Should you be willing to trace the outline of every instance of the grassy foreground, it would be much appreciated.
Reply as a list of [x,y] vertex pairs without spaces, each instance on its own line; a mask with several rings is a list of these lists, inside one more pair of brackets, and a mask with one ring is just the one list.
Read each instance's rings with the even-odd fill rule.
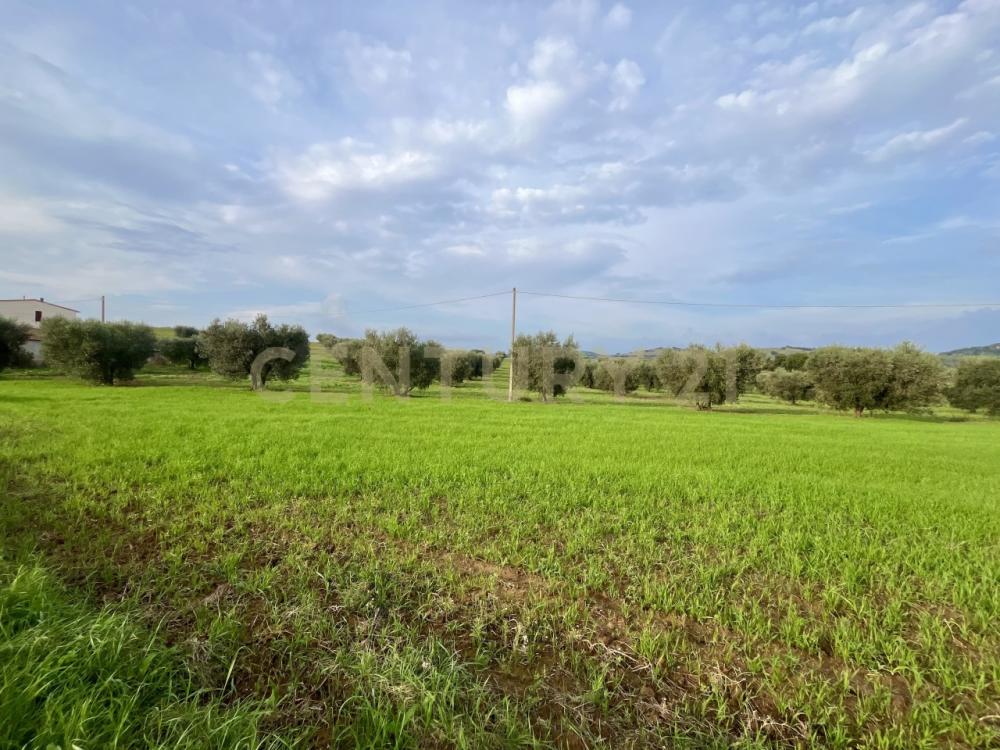
[[77,747],[177,746],[456,747],[990,747],[1000,736],[1000,423],[892,417],[861,419],[755,401],[733,410],[705,414],[643,397],[627,403],[500,404],[470,385],[450,398],[366,399],[329,367],[293,390],[266,398],[203,376],[165,370],[126,388],[95,388],[56,378],[0,379],[0,533],[4,565],[0,598],[0,747]]

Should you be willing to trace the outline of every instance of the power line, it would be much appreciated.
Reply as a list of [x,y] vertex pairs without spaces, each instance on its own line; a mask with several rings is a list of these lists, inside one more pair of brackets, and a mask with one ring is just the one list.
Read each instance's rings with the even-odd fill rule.
[[988,303],[933,303],[889,304],[782,304],[732,303],[697,302],[674,300],[653,300],[600,297],[527,291],[521,290],[521,294],[539,297],[618,303],[691,307],[771,309],[860,309],[957,308],[1000,307],[1000,302]]
[[353,315],[361,315],[429,307],[440,305],[469,301],[507,295],[511,294],[510,290],[474,296],[416,304],[395,307],[361,311],[346,311]]

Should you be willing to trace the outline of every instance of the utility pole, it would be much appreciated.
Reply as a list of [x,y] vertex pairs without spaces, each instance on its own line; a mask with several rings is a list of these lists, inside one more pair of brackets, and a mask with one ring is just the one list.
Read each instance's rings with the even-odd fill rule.
[[105,297],[103,294],[100,299],[101,299],[101,321],[102,323],[106,322],[105,317]]
[[512,287],[512,307],[511,330],[511,340],[509,356],[510,362],[508,389],[508,402],[513,402],[514,370],[514,345],[516,333],[516,306],[517,292],[516,287]]

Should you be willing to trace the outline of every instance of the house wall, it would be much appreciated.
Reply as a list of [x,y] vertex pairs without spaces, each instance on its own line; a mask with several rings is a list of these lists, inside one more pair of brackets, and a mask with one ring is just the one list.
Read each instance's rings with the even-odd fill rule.
[[39,325],[36,321],[36,312],[42,312],[42,320],[52,317],[61,317],[73,319],[77,318],[77,311],[39,300],[25,299],[27,300],[0,300],[0,317],[12,318],[17,321],[35,327]]

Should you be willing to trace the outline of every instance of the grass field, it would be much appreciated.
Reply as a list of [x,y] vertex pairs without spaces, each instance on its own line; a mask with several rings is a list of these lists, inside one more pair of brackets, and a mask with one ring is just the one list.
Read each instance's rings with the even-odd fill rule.
[[329,362],[319,361],[312,376],[266,398],[208,375],[162,367],[128,387],[97,388],[43,374],[0,377],[0,585],[0,747],[131,747],[681,747],[996,747],[1000,734],[1000,422],[952,414],[851,418],[810,406],[788,407],[757,397],[705,414],[645,393],[626,402],[588,393],[577,404],[501,403],[471,383],[444,400],[436,390],[412,399],[367,398]]

